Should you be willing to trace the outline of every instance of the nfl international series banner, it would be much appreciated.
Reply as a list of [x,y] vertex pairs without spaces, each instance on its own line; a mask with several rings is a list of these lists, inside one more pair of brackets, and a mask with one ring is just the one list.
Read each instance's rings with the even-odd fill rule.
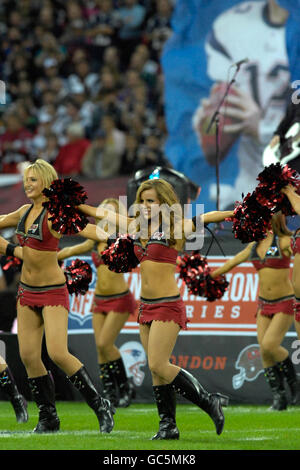
[[[168,135],[165,147],[166,154],[174,169],[180,171],[202,187],[199,201],[205,204],[205,212],[216,208],[217,184],[220,190],[220,210],[231,206],[245,194],[254,190],[258,173],[263,169],[262,154],[284,114],[290,99],[300,102],[300,0],[275,0],[283,10],[277,22],[272,19],[271,7],[275,3],[268,0],[177,0],[172,17],[172,34],[165,44],[161,60],[164,75],[165,111]],[[216,162],[217,145],[215,124],[211,125],[211,118],[221,101],[230,82],[229,101],[220,109],[218,141],[219,153],[219,182],[217,181]]]
[[[256,332],[255,314],[257,309],[258,285],[258,276],[251,263],[246,262],[238,266],[225,276],[230,283],[228,289],[222,299],[214,302],[208,302],[204,299],[189,294],[182,280],[178,278],[178,283],[185,306],[189,322],[187,331],[181,331],[170,361],[188,370],[195,375],[209,391],[221,391],[228,393],[234,403],[267,403],[270,399],[270,393],[264,378]],[[147,365],[147,358],[140,341],[136,311],[129,319],[118,338],[117,343],[125,363],[128,376],[132,379],[138,391],[138,398],[142,401],[151,401],[152,393],[151,377]],[[95,358],[89,368],[96,373],[96,357],[92,326],[91,305],[94,293],[96,274],[91,260],[88,256],[79,258],[90,263],[93,270],[93,277],[89,291],[83,296],[70,296],[69,337],[71,349],[83,357],[87,354]],[[299,343],[293,327],[287,334],[283,344],[288,349],[297,370],[299,362]],[[125,275],[131,290],[138,302],[140,294],[140,274],[139,268]],[[212,256],[208,258],[209,266],[213,269],[223,264],[228,258]],[[67,266],[74,258],[66,260]]]
[[[178,284],[186,309],[188,320],[188,330],[179,333],[183,335],[219,335],[241,336],[245,335],[256,336],[256,330],[255,315],[257,307],[258,285],[258,275],[251,263],[244,263],[227,273],[226,277],[230,284],[222,299],[212,302],[208,302],[203,298],[189,294],[184,283],[178,277]],[[93,271],[93,275],[89,290],[84,296],[70,296],[69,331],[91,333],[92,323],[91,309],[96,279],[96,272],[90,257],[80,256],[81,260],[89,262]],[[140,278],[139,267],[132,272],[124,275],[137,301],[140,297]],[[123,331],[138,333],[138,325],[136,321],[137,314],[131,315]],[[225,263],[227,258],[221,257],[208,257],[209,267],[215,268]],[[74,258],[70,258],[64,263],[68,266]]]

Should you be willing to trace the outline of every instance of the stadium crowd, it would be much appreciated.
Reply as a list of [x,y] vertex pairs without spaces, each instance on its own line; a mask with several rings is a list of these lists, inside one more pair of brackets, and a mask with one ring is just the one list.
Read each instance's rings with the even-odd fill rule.
[[164,43],[171,33],[170,20],[175,0],[69,0],[3,0],[0,4],[0,76],[5,88],[5,96],[0,96],[0,173],[18,173],[22,162],[42,158],[52,163],[61,176],[79,176],[104,178],[130,174],[149,165],[168,165],[163,154],[163,146],[166,133],[163,104],[163,76],[160,64],[160,55]]

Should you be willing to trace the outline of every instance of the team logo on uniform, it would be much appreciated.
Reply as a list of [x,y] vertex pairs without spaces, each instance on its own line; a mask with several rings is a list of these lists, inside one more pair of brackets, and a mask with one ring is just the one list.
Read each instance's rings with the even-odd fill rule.
[[37,224],[32,224],[29,230],[29,231],[34,233],[38,229],[39,225]]
[[236,362],[235,366],[240,372],[232,377],[232,384],[234,389],[238,389],[242,387],[245,381],[254,381],[263,371],[263,366],[261,360],[260,348],[258,344],[251,344],[243,349],[239,354]]
[[145,352],[140,342],[135,341],[131,341],[123,344],[120,349],[124,363],[126,368],[127,376],[132,378],[133,381],[136,386],[141,386],[144,380],[145,374],[142,368],[146,366],[147,361]]
[[152,236],[151,238],[154,240],[160,240],[164,238],[164,232],[155,232]]

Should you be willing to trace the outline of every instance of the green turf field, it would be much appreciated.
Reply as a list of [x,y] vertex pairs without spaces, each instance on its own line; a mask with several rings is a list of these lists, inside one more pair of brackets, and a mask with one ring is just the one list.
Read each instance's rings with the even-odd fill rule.
[[55,434],[36,435],[31,433],[37,421],[37,409],[34,403],[29,403],[30,420],[24,424],[16,424],[14,413],[9,402],[1,401],[0,406],[0,450],[39,450],[43,449],[56,450],[197,450],[300,450],[300,407],[290,407],[285,411],[280,412],[268,411],[268,406],[231,406],[224,410],[226,419],[224,431],[220,436],[216,435],[213,424],[208,416],[198,408],[188,405],[178,405],[177,412],[177,424],[180,430],[181,436],[179,441],[150,441],[151,436],[156,432],[158,425],[158,419],[155,406],[138,404],[126,409],[118,409],[115,418],[115,427],[110,435],[99,434],[97,418],[85,403],[69,402],[58,402],[57,407],[61,422],[61,431]]

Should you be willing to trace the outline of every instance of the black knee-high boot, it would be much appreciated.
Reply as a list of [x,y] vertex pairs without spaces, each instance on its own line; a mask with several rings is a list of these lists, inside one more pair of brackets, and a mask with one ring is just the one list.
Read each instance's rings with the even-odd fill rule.
[[126,371],[122,357],[121,357],[116,360],[109,362],[110,373],[112,373],[116,383],[118,389],[119,397],[117,406],[123,408],[130,406],[132,399],[135,399],[136,393],[134,386],[131,381],[129,381],[127,376]]
[[167,384],[165,385],[153,386],[153,391],[157,407],[159,418],[160,416],[159,428],[158,432],[152,437],[152,440],[171,440],[179,439],[179,431],[176,424],[176,395],[175,391],[171,385]]
[[73,376],[69,377],[69,379],[76,389],[80,392],[87,403],[93,410],[98,418],[101,433],[110,433],[114,426],[114,422],[113,415],[115,412],[115,410],[108,399],[102,398],[96,389],[84,366],[82,366]]
[[109,400],[113,406],[117,406],[118,402],[117,397],[117,389],[112,369],[109,364],[110,363],[101,363],[103,364],[99,364],[100,380],[102,384],[103,391],[102,392],[103,397]]
[[264,368],[264,374],[267,381],[271,389],[273,397],[273,401],[272,405],[270,409],[280,411],[287,409],[287,401],[286,394],[284,386],[283,375],[278,366],[276,365]]
[[34,428],[34,432],[36,433],[55,432],[59,430],[60,425],[60,421],[57,414],[55,403],[55,389],[54,382],[52,376],[50,372],[46,375],[33,378],[28,378],[29,387],[30,387],[33,398],[37,405],[39,410],[39,420],[36,427]]
[[300,383],[297,377],[297,375],[293,364],[289,356],[284,360],[282,361],[277,363],[277,365],[285,378],[289,387],[291,394],[291,404],[294,405],[298,404],[300,399]]
[[216,432],[219,436],[223,430],[225,418],[223,413],[222,406],[227,406],[229,401],[227,396],[217,393],[208,393],[201,385],[195,377],[182,368],[171,384],[176,392],[202,409],[210,416],[214,423],[216,428]]
[[17,422],[21,423],[23,422],[27,422],[28,420],[27,403],[24,397],[20,394],[16,384],[12,373],[7,366],[6,369],[0,373],[0,386],[3,391],[7,394],[10,400],[15,412]]

